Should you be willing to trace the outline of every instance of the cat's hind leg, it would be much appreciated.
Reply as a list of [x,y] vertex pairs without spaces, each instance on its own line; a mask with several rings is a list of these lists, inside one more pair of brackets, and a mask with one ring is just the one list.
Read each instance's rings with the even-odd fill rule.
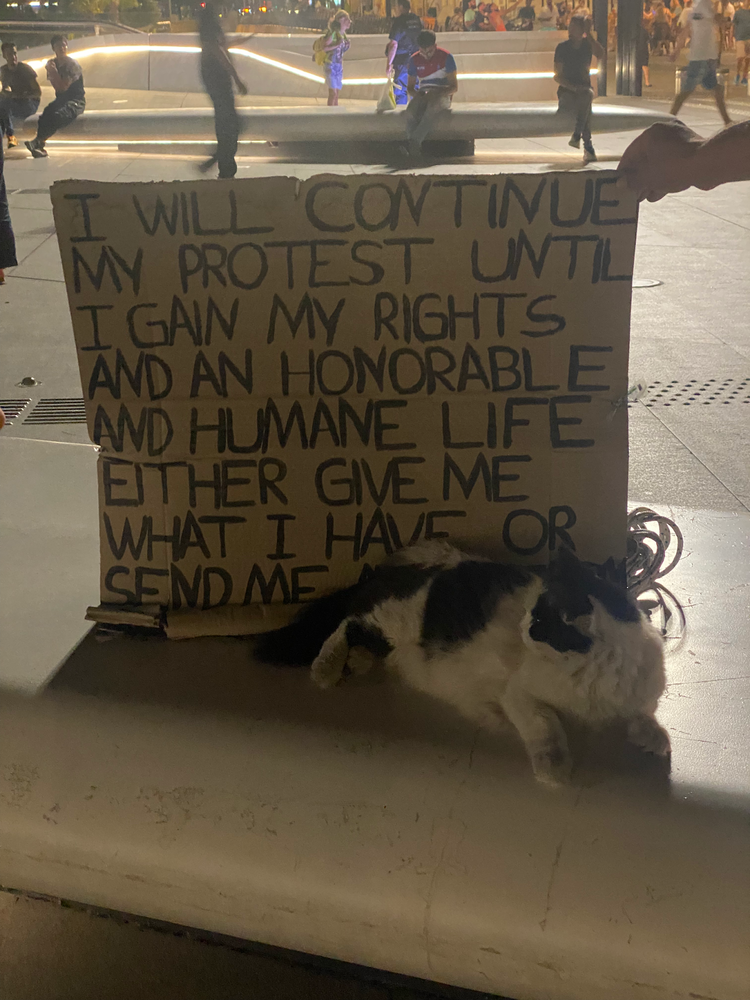
[[567,784],[570,780],[572,764],[566,735],[561,722],[554,709],[539,701],[511,680],[500,702],[500,706],[523,740],[537,780],[552,785]]
[[669,734],[659,724],[653,716],[646,714],[640,714],[627,719],[627,733],[629,741],[646,752],[667,758],[671,757],[671,746]]

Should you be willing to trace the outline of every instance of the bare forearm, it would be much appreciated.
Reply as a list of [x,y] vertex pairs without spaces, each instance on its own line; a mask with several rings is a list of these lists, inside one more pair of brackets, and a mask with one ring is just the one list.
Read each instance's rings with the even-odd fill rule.
[[710,190],[723,183],[750,180],[750,121],[744,121],[727,128],[714,137],[701,144],[694,157],[695,175],[694,186],[704,190]]

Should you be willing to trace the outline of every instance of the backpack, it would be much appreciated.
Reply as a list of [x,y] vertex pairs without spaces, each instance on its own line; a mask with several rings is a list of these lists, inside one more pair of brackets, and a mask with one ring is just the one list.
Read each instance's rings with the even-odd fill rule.
[[319,66],[324,66],[328,60],[328,54],[325,50],[325,46],[329,39],[330,35],[327,33],[318,37],[313,44],[313,53],[312,60]]

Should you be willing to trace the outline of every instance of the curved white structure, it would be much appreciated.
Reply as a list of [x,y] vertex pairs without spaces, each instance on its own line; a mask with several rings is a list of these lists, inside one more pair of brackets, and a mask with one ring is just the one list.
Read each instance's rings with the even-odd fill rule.
[[[560,32],[512,33],[485,35],[466,33],[443,33],[438,41],[454,53],[458,66],[460,87],[457,100],[529,101],[550,100],[554,95],[552,58],[555,45],[566,36]],[[202,92],[198,58],[200,50],[197,35],[168,35],[158,34],[125,41],[117,35],[80,38],[69,42],[71,55],[81,61],[87,86],[186,92]],[[234,36],[230,50],[252,95],[318,97],[326,94],[323,75],[311,58],[313,35],[245,35]],[[344,96],[376,100],[385,81],[385,35],[354,35],[344,63]],[[21,56],[40,72],[51,53],[47,46],[25,50]]]

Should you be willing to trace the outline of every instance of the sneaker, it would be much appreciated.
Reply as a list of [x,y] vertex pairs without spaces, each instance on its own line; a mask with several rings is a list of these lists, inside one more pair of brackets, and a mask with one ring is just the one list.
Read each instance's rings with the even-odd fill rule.
[[18,147],[18,141],[14,135],[7,135],[7,149]]
[[200,173],[206,173],[215,166],[218,162],[218,155],[214,153],[211,157],[199,164],[197,168]]
[[740,75],[738,72],[735,77],[734,84],[735,86],[740,85]]
[[48,156],[47,152],[43,147],[38,144],[37,140],[31,140],[24,143],[27,148],[31,153],[34,158],[43,158]]
[[581,139],[580,135],[574,133],[568,143],[568,145],[576,149],[580,148],[580,143]]
[[590,143],[584,146],[583,163],[585,165],[592,162],[597,162],[597,157],[593,145]]
[[741,81],[742,86],[746,86],[748,83],[748,79],[747,77],[743,77]]

